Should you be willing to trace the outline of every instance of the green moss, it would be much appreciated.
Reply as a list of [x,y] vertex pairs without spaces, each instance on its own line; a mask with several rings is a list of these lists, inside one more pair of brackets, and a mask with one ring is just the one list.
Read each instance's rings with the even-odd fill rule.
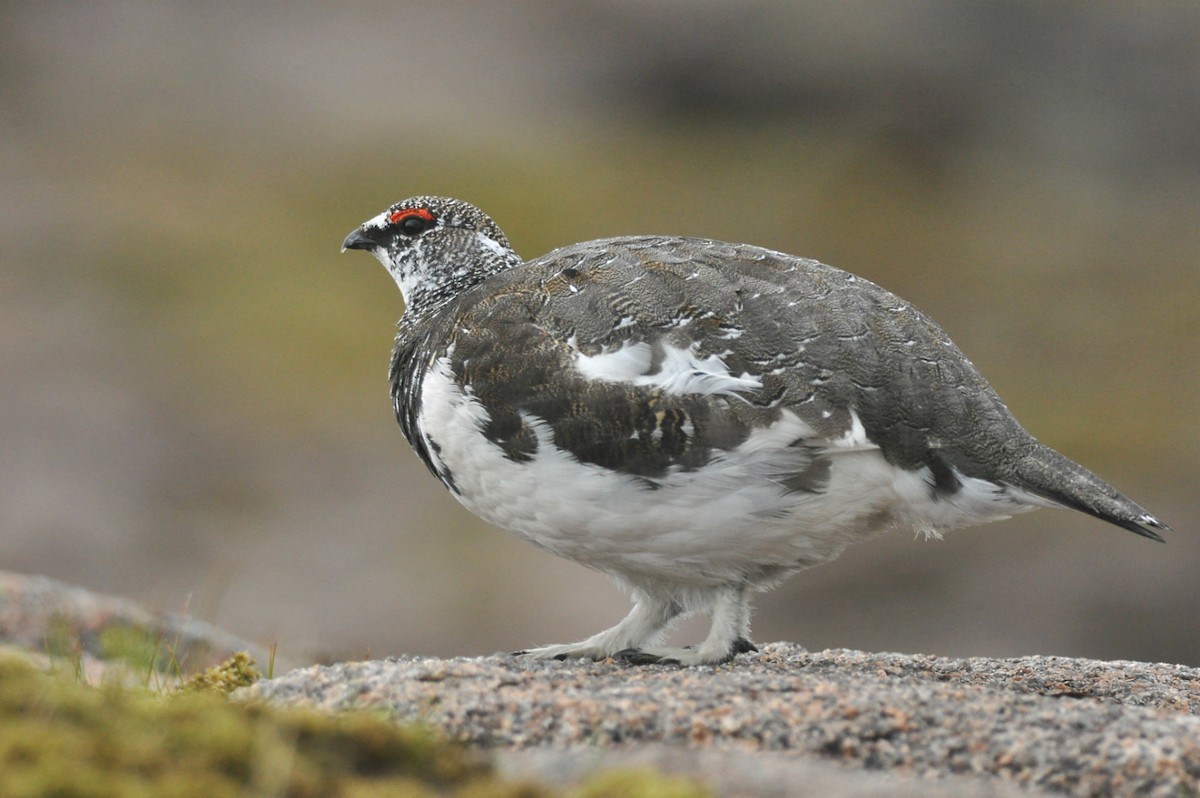
[[0,659],[0,794],[14,798],[38,796],[214,796],[274,795],[291,796],[454,795],[536,795],[524,787],[484,782],[490,771],[460,748],[435,739],[429,732],[397,727],[376,718],[363,716],[329,717],[310,712],[273,710],[262,706],[231,703],[210,690],[193,690],[166,696],[109,685],[97,689],[80,684],[68,675],[43,674],[20,659]]
[[238,652],[224,663],[192,676],[177,689],[183,692],[212,692],[222,695],[227,695],[237,688],[248,686],[261,679],[261,674],[255,667],[255,661],[244,652]]

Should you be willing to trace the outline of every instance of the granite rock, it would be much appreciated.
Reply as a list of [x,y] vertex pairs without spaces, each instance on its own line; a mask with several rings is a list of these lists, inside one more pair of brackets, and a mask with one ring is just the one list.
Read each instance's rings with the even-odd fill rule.
[[[398,658],[301,669],[238,692],[238,697],[337,712],[360,710],[384,712],[399,722],[421,721],[467,743],[494,750],[501,769],[563,781],[587,769],[642,760],[672,770],[702,775],[723,795],[815,794],[848,796],[883,791],[893,794],[937,794],[930,780],[943,781],[947,794],[984,796],[1039,792],[1075,795],[1137,794],[1147,796],[1196,794],[1200,784],[1200,670],[1182,666],[1035,656],[1012,659],[962,659],[835,650],[811,653],[794,644],[776,643],[724,665],[707,667],[631,666],[615,662],[544,662],[503,655],[460,659]],[[804,784],[824,786],[813,792],[797,793]]]

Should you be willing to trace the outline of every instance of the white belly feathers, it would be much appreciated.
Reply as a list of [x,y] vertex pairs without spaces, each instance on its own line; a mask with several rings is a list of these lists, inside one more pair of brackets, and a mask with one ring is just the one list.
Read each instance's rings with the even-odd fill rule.
[[774,426],[757,429],[741,445],[693,471],[678,471],[656,481],[657,490],[641,479],[581,461],[556,446],[549,426],[535,417],[524,417],[539,439],[537,451],[529,462],[512,461],[480,432],[488,419],[484,407],[455,383],[447,358],[437,361],[424,378],[418,424],[437,460],[451,472],[460,502],[478,516],[556,554],[636,583],[667,580],[679,585],[716,585],[739,581],[765,585],[795,570],[831,560],[848,544],[887,527],[909,527],[927,534],[1006,516],[1026,507],[1020,498],[988,482],[962,477],[964,488],[951,500],[933,498],[929,474],[895,468],[865,438],[858,423],[845,440],[815,442],[831,459],[827,488],[817,493],[788,491],[778,479],[803,470],[812,457],[811,450],[788,445],[813,433],[810,427],[788,410]]

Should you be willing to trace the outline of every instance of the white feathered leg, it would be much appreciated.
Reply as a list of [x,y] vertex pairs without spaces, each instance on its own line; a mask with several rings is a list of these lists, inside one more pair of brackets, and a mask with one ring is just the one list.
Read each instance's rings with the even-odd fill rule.
[[659,663],[689,665],[717,664],[729,661],[738,654],[757,650],[749,638],[750,611],[748,588],[742,584],[722,589],[714,601],[712,609],[712,623],[708,636],[698,648],[645,648],[635,651],[618,652],[622,658],[637,664]]
[[678,603],[670,599],[650,595],[636,588],[633,592],[634,606],[630,613],[615,626],[577,643],[544,646],[515,653],[540,659],[559,659],[576,658],[605,659],[623,651],[639,649],[643,646],[656,640],[666,628],[683,611]]

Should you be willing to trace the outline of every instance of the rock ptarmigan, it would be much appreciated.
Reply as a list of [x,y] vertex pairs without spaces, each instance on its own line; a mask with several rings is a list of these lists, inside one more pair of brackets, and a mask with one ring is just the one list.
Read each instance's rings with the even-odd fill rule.
[[[633,609],[619,624],[578,643],[535,648],[521,653],[538,658],[621,658],[633,663],[717,664],[754,648],[749,635],[750,597],[796,571],[834,560],[848,544],[896,527],[931,535],[1045,506],[1074,508],[1154,540],[1165,525],[1091,472],[1036,440],[1022,428],[978,371],[934,322],[905,301],[864,279],[815,261],[749,245],[682,237],[635,236],[585,242],[523,262],[492,218],[464,201],[421,195],[393,205],[349,234],[342,248],[371,251],[399,284],[405,303],[391,365],[393,406],[404,435],[432,473],[475,515],[555,554],[607,573],[632,593]],[[657,645],[672,620],[696,612],[712,613],[711,631],[701,645],[680,649]]]

